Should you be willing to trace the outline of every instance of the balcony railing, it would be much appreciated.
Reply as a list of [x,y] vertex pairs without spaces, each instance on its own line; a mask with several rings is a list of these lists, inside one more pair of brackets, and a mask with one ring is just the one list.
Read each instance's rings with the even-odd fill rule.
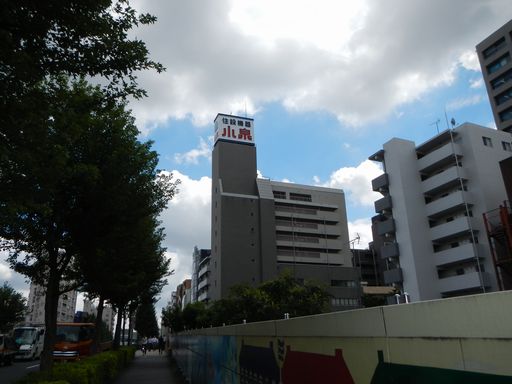
[[395,268],[397,269],[393,269],[385,271],[384,272],[383,276],[384,278],[384,283],[386,284],[399,283],[403,282],[403,277],[401,268]]
[[459,179],[464,179],[466,178],[464,169],[460,167],[454,166],[447,169],[440,173],[430,177],[422,182],[422,186],[423,192],[427,194],[431,194],[436,192],[436,190],[440,190],[448,187],[453,186],[460,184]]
[[482,278],[480,278],[480,273],[476,271],[474,272],[468,273],[449,277],[441,279],[439,279],[439,289],[441,293],[447,293],[456,291],[467,290],[477,288],[483,286],[489,287],[491,282],[490,275],[486,272],[481,272]]
[[388,211],[391,210],[392,206],[392,202],[390,194],[374,202],[375,210],[376,213],[381,213],[386,210]]
[[454,160],[454,156],[456,155],[460,157],[462,153],[458,145],[448,142],[448,143],[434,150],[418,160],[418,170],[421,172],[428,172],[437,167],[445,165]]
[[479,255],[482,254],[481,249],[481,244],[476,244],[466,243],[454,248],[452,248],[434,253],[436,266],[442,266],[461,262],[475,258],[475,249]]
[[389,182],[388,175],[385,173],[372,180],[372,187],[373,191],[379,191],[382,189],[387,190],[389,185]]
[[461,207],[466,203],[471,204],[472,200],[471,196],[468,192],[458,191],[445,196],[438,199],[426,205],[426,210],[427,216],[432,218],[438,216],[438,217],[442,215],[451,211],[454,211]]
[[380,258],[385,259],[393,257],[398,257],[399,255],[399,248],[397,243],[389,243],[381,247],[380,252]]
[[450,238],[454,237],[470,232],[471,228],[475,228],[475,224],[474,219],[470,217],[463,216],[452,220],[454,221],[449,222],[430,228],[431,238],[434,241],[439,241]]
[[388,219],[384,221],[377,222],[377,235],[382,236],[388,233],[394,233],[395,231],[395,224],[393,219]]

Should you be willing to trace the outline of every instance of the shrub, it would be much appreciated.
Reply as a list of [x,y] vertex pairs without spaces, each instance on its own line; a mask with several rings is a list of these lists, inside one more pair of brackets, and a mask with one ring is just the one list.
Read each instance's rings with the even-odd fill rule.
[[76,362],[55,364],[50,372],[33,372],[17,382],[16,384],[106,384],[111,383],[124,367],[134,358],[135,350],[133,347],[123,347],[116,351],[107,351],[84,359]]

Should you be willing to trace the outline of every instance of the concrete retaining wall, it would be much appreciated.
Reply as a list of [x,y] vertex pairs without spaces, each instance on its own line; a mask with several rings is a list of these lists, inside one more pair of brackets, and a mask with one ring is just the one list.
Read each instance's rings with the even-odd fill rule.
[[254,382],[297,383],[406,383],[410,382],[463,383],[512,383],[512,292],[499,292],[464,297],[324,314],[293,319],[253,323],[184,332],[172,338],[173,354],[186,377],[193,383],[250,383]]

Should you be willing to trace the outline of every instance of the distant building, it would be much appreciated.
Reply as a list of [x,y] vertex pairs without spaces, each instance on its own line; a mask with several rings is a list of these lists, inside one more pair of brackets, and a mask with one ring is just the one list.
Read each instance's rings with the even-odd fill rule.
[[215,142],[212,157],[212,235],[209,283],[209,293],[212,300],[217,300],[225,297],[234,284],[245,283],[255,286],[265,281],[276,278],[283,270],[290,270],[297,281],[315,280],[328,286],[332,295],[331,308],[335,310],[355,308],[360,305],[361,290],[358,271],[352,265],[344,195],[343,190],[281,182],[257,178],[256,151],[254,143],[254,119],[220,114],[215,118]]
[[188,304],[192,302],[192,291],[191,287],[192,283],[191,279],[187,279],[177,286],[176,291],[172,293],[171,301],[172,307],[178,307],[182,309]]
[[493,33],[476,46],[479,59],[490,102],[497,128],[507,132],[512,133],[512,19]]
[[[109,331],[113,332],[115,324],[115,312],[111,305],[104,305],[103,310],[102,317],[102,321],[105,322]],[[83,312],[97,316],[97,308],[89,299],[84,299],[83,304]]]
[[195,246],[193,255],[192,288],[192,302],[208,302],[210,299],[209,293],[210,279],[210,269],[211,249],[199,249]]
[[464,123],[453,130],[444,131],[417,147],[412,141],[395,138],[384,144],[383,148],[369,158],[382,163],[384,173],[372,181],[373,190],[381,193],[383,197],[375,202],[376,215],[372,220],[374,227],[374,244],[380,245],[379,256],[385,261],[384,282],[395,287],[403,295],[408,294],[411,301],[416,301],[493,291],[497,290],[497,281],[482,214],[496,207],[507,198],[499,163],[512,154],[510,135],[504,132],[468,123]]
[[[45,290],[42,286],[32,283],[31,282],[27,306],[27,312],[25,318],[25,323],[30,324],[45,324]],[[73,290],[60,295],[59,300],[58,299],[57,318],[57,322],[73,322],[76,308],[77,296],[77,292]]]

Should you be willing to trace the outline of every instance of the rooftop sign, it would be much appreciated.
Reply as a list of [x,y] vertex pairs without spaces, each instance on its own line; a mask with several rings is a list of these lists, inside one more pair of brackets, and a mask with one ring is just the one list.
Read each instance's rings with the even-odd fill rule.
[[250,118],[234,116],[230,115],[218,114],[214,121],[215,127],[214,144],[219,140],[224,141],[230,141],[245,144],[254,145],[254,120]]

